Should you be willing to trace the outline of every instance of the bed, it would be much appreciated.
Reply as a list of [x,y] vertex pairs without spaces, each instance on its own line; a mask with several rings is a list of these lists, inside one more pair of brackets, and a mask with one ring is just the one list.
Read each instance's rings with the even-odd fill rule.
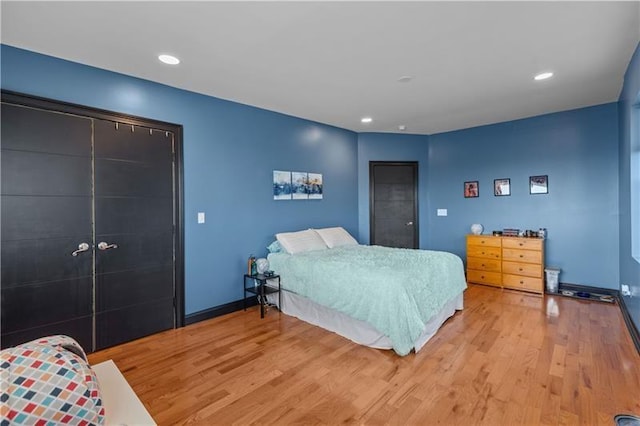
[[[458,256],[446,252],[359,245],[343,228],[337,227],[277,234],[277,241],[269,247],[271,252],[268,256],[271,269],[281,277],[282,295],[281,311],[344,336],[357,343],[376,348],[391,349],[402,356],[421,349],[447,319],[463,307],[463,295],[466,285],[462,261]],[[269,298],[271,303],[277,304],[277,298]]]

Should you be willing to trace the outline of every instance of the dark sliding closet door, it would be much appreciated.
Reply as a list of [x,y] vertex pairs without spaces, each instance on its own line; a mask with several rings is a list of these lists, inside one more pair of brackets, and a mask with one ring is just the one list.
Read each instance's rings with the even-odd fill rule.
[[[2,103],[2,116],[1,185],[2,189],[1,210],[1,313],[2,348],[46,335],[56,333],[72,335],[85,348],[92,348],[93,241],[92,236],[92,184],[91,147],[92,123],[89,119]],[[77,252],[77,256],[70,255],[84,243],[87,250]]]
[[96,323],[97,349],[103,348],[174,327],[174,275],[173,264],[174,252],[173,231],[174,227],[173,148],[173,135],[165,132],[137,126],[119,125],[109,121],[95,120],[95,143],[96,266]]

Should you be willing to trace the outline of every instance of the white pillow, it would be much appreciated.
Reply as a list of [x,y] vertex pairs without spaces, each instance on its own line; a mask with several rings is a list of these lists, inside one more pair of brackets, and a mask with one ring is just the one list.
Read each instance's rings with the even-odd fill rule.
[[320,250],[328,248],[320,236],[312,229],[302,231],[276,234],[276,238],[282,247],[287,253],[292,254],[300,253],[313,250]]
[[317,229],[315,230],[320,236],[326,245],[330,248],[338,247],[348,245],[358,245],[358,243],[344,228],[340,227],[334,227],[330,228]]

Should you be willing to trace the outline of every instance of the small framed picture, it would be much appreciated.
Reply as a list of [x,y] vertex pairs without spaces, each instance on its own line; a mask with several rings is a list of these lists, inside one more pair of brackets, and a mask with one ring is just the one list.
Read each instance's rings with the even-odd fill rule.
[[548,175],[541,175],[539,176],[530,176],[530,194],[548,194]]
[[479,182],[477,181],[467,181],[469,182],[464,182],[464,197],[467,198],[471,198],[478,197],[479,195]]
[[510,179],[508,178],[505,178],[501,179],[495,179],[494,182],[494,195],[497,196],[510,196]]

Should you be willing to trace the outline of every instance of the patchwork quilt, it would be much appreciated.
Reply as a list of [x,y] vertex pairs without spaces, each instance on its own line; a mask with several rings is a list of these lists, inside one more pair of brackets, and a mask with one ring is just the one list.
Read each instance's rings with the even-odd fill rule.
[[87,362],[86,355],[80,345],[71,337],[58,335],[36,340],[0,351],[0,380],[2,384],[0,396],[0,426],[15,424],[51,426],[62,424],[87,425],[103,425],[105,414],[97,378]]

